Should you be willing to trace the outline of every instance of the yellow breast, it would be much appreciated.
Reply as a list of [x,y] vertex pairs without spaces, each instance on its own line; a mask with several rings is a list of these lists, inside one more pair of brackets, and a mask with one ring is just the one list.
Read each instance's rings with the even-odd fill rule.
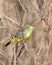
[[15,38],[16,43],[17,42],[21,42],[23,40],[20,38]]

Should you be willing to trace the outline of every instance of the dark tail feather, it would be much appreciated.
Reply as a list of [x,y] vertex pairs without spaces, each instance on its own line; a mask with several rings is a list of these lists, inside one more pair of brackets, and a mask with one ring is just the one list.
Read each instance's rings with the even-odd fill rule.
[[7,44],[4,45],[7,46],[10,44],[10,40]]

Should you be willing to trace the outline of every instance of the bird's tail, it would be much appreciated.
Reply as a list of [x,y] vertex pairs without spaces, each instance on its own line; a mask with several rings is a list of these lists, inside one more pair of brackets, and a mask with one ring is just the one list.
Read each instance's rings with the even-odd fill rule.
[[10,44],[10,40],[9,42],[4,45],[7,46]]

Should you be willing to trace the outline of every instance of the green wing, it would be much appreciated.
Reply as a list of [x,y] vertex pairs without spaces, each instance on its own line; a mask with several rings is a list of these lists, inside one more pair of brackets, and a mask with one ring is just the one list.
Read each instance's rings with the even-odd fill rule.
[[23,38],[22,37],[22,28],[16,32],[15,37]]
[[[16,37],[22,38],[23,36],[24,40],[28,39],[31,35],[33,30],[33,27],[30,25],[28,24],[26,25],[22,28],[19,30],[18,31],[15,36]],[[22,33],[23,33],[23,34],[22,35]]]

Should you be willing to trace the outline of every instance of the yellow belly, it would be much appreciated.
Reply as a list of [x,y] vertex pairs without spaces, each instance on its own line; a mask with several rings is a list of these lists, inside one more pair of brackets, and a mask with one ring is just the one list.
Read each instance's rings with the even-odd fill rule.
[[15,38],[16,43],[17,42],[21,42],[23,40],[20,38]]

